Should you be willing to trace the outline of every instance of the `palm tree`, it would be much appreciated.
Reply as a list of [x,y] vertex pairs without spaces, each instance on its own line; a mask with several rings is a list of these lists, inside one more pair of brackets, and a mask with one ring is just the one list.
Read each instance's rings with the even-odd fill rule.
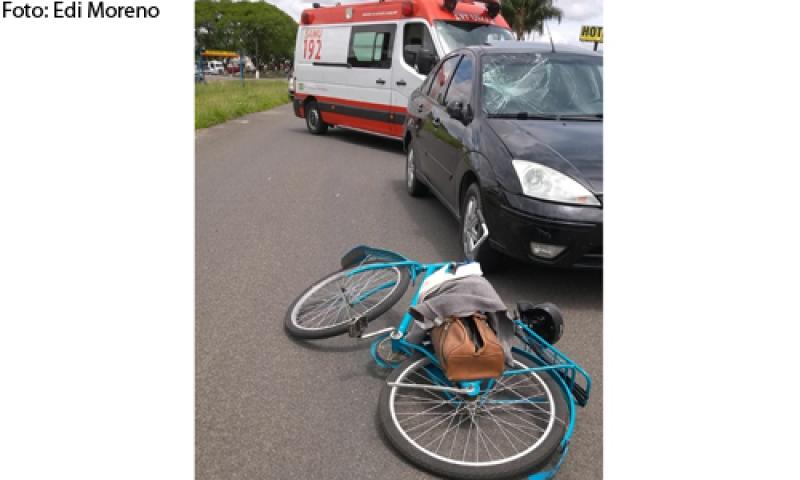
[[503,16],[510,25],[518,40],[523,40],[526,34],[533,31],[543,35],[544,21],[551,19],[557,19],[560,24],[563,13],[561,9],[554,6],[554,0],[504,0],[501,5],[501,11]]

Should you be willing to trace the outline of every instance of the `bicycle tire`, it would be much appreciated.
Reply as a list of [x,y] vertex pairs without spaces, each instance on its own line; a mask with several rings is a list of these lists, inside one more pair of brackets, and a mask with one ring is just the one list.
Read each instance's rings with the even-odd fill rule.
[[[365,283],[370,279],[376,284],[382,280],[396,278],[396,283],[388,293],[375,303],[362,310],[345,304],[346,297],[329,298],[326,302],[312,296],[326,287],[330,287],[333,281],[344,278],[345,274],[356,267],[335,271],[314,283],[296,298],[289,307],[286,314],[284,324],[288,332],[295,337],[310,339],[328,338],[347,332],[349,321],[355,314],[366,317],[367,321],[371,321],[387,311],[403,296],[409,284],[409,274],[407,269],[402,267],[390,267],[366,271],[356,274],[353,278],[357,278]],[[309,319],[307,326],[299,317],[304,305],[307,306],[313,299],[320,303],[312,305],[312,309],[323,308],[317,311],[316,316]],[[335,321],[325,323],[329,313],[336,314]],[[355,282],[351,280],[345,288],[354,288]],[[388,278],[382,278],[381,273],[392,272]]]
[[[490,445],[502,454],[498,446],[514,445],[514,441],[525,447],[524,439],[517,438],[535,430],[525,422],[540,423],[536,415],[530,416],[518,406],[503,407],[502,401],[486,407],[490,413],[483,416],[477,412],[469,422],[469,432],[472,432],[472,424],[477,425],[474,438],[477,461],[465,461],[472,453],[469,433],[462,436],[466,439],[463,444],[458,442],[459,431],[463,431],[462,424],[470,413],[455,411],[452,400],[442,400],[442,405],[436,406],[436,402],[443,398],[440,393],[424,390],[394,387],[384,384],[379,401],[379,421],[388,440],[402,455],[415,465],[427,471],[448,478],[468,480],[484,480],[506,478],[515,478],[538,471],[548,463],[556,452],[566,431],[567,402],[563,392],[552,378],[545,372],[537,372],[525,375],[537,379],[537,383],[543,386],[542,392],[548,391],[553,420],[548,423],[541,437],[526,449],[505,459],[501,458],[493,461],[490,453],[481,461],[481,446],[491,453]],[[387,382],[401,382],[411,376],[410,372],[430,364],[430,360],[419,353],[404,362],[389,375]],[[450,442],[448,434],[452,434],[452,443],[466,452],[462,460],[453,458],[452,451],[445,453]],[[424,415],[419,424],[407,423],[415,414],[402,411],[411,407],[414,402],[421,404],[413,408],[422,410],[419,416]],[[518,365],[535,366],[534,362],[516,352],[514,358]],[[505,427],[506,440],[499,435],[489,438],[487,432],[486,425],[501,433]],[[443,412],[437,421],[438,408],[449,408],[452,413]],[[498,417],[505,407],[510,414],[505,418]],[[436,436],[443,427],[442,439]],[[482,420],[484,426],[482,431],[479,424]],[[479,405],[474,411],[481,412]],[[440,428],[432,433],[428,433],[435,428]]]

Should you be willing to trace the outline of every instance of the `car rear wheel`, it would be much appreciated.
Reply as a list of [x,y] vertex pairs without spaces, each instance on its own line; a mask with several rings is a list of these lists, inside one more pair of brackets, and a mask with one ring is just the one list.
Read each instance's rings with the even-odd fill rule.
[[323,134],[328,130],[328,125],[323,122],[318,106],[317,102],[312,100],[305,105],[305,115],[307,127],[310,132],[316,135]]
[[484,272],[497,271],[502,265],[503,256],[489,245],[489,239],[477,246],[479,240],[485,232],[486,227],[480,195],[480,190],[477,183],[472,183],[467,189],[462,201],[461,210],[461,241],[464,254],[467,259],[479,262]]
[[407,192],[408,190],[409,195],[416,197],[423,196],[427,191],[426,186],[419,181],[417,176],[416,169],[415,154],[413,146],[413,140],[409,142],[407,147],[406,176]]

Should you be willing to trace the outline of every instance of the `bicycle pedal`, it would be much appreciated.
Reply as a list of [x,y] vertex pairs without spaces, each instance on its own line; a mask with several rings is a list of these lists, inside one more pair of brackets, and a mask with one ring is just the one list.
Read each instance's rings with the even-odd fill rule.
[[351,338],[361,338],[365,329],[366,329],[368,325],[368,319],[364,316],[360,316],[353,319],[350,323],[348,327],[348,333]]

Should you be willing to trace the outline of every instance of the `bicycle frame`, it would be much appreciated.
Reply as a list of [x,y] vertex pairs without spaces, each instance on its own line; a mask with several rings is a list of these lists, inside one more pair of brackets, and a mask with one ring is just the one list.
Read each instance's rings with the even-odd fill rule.
[[[528,480],[545,480],[553,477],[560,467],[568,451],[576,420],[576,406],[586,406],[591,390],[591,379],[587,372],[568,357],[543,339],[520,320],[514,320],[515,333],[524,345],[524,349],[514,346],[513,350],[539,366],[527,368],[507,370],[501,375],[507,377],[535,372],[550,375],[555,381],[564,394],[568,405],[568,426],[560,445],[561,451],[551,468],[531,475]],[[480,401],[485,401],[485,394],[492,389],[495,379],[457,382],[457,387],[437,372],[442,372],[441,366],[429,342],[418,344],[409,341],[405,338],[412,328],[413,317],[407,309],[398,326],[369,334],[361,338],[376,338],[370,347],[371,354],[376,363],[383,368],[395,368],[399,365],[383,360],[378,353],[378,346],[389,337],[393,352],[408,355],[418,352],[430,359],[432,368],[424,367],[436,385],[416,386],[412,384],[389,384],[396,387],[419,388],[441,391],[446,398],[458,401],[457,394],[473,397],[484,396]],[[408,309],[418,304],[422,285],[425,279],[436,271],[447,266],[454,267],[456,263],[446,262],[426,264],[409,259],[395,252],[362,246],[354,249],[343,258],[343,268],[347,258],[352,263],[357,256],[358,264],[346,275],[350,277],[366,271],[393,268],[404,268],[408,270],[411,283],[416,288]],[[361,295],[354,303],[359,303],[377,291],[394,286],[394,282],[388,282]],[[536,402],[534,398],[519,401]],[[358,250],[358,255],[352,255]]]

